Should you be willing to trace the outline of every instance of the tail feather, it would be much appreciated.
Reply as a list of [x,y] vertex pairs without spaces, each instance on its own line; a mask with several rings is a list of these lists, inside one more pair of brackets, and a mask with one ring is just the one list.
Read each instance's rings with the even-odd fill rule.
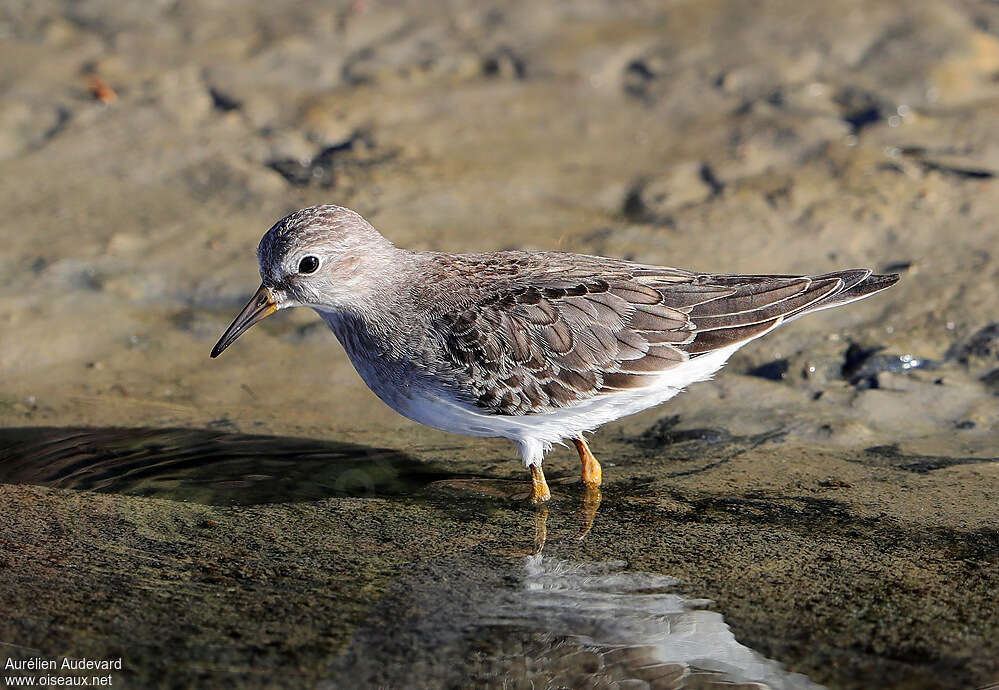
[[789,321],[800,316],[822,310],[847,304],[864,298],[886,289],[896,283],[900,278],[899,274],[874,274],[868,269],[851,269],[813,277],[815,279],[840,278],[844,284],[843,288],[794,315],[784,321]]
[[[707,275],[700,277],[699,285],[727,288],[723,291],[713,290],[709,297],[683,309],[693,327],[694,337],[685,343],[677,343],[677,347],[693,357],[755,339],[782,323],[786,323],[807,314],[859,300],[889,287],[899,280],[898,274],[874,274],[868,269],[848,269],[815,276],[771,275]],[[661,290],[666,295],[670,288],[665,285]]]

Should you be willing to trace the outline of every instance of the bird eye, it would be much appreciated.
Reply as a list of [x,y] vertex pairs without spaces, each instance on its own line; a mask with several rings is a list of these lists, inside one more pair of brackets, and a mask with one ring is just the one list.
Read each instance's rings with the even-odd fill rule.
[[299,273],[304,274],[310,274],[315,272],[319,268],[320,262],[318,258],[310,255],[302,258],[299,264],[298,269]]

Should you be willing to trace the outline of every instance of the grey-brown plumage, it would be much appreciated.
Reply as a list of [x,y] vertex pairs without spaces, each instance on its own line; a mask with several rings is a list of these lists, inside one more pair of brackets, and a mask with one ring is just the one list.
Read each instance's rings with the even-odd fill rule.
[[708,274],[571,253],[515,251],[464,255],[397,249],[358,214],[338,206],[318,206],[297,211],[272,226],[257,247],[262,286],[218,342],[211,355],[216,357],[252,324],[281,308],[306,305],[317,311],[335,333],[365,382],[382,400],[407,417],[442,430],[469,435],[506,437],[516,443],[533,473],[535,500],[547,500],[548,490],[539,467],[545,450],[553,443],[572,439],[580,453],[585,483],[594,487],[600,484],[600,468],[581,435],[609,421],[661,403],[692,383],[710,378],[741,345],[798,316],[860,299],[893,285],[898,275],[875,275],[867,269],[852,269],[815,276]]
[[[415,292],[443,346],[437,353],[456,377],[456,392],[491,414],[522,415],[545,413],[597,396],[648,385],[651,377],[708,352],[754,338],[784,320],[856,299],[891,285],[898,279],[896,275],[875,275],[863,268],[815,276],[739,275],[700,274],[600,257],[551,252],[499,252],[467,255],[434,254],[428,263],[428,280]],[[448,310],[434,309],[437,304],[448,304]],[[458,293],[466,299],[446,299]]]

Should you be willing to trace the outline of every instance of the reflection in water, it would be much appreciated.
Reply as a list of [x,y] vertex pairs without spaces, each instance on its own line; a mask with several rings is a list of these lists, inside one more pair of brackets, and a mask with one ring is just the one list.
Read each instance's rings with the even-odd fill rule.
[[[481,612],[481,623],[501,636],[527,632],[529,640],[519,651],[527,658],[514,664],[515,671],[499,659],[498,687],[506,687],[511,680],[527,681],[534,687],[643,688],[765,688],[801,690],[822,688],[803,675],[786,672],[780,664],[739,643],[719,612],[706,610],[709,600],[690,599],[669,591],[678,583],[674,578],[650,573],[627,572],[625,562],[583,563],[542,556],[547,536],[547,507],[536,512],[535,554],[526,558],[517,592]],[[593,521],[596,507],[584,497],[581,509],[585,533]]]
[[732,688],[735,682],[747,687],[803,690],[821,688],[803,675],[786,672],[779,664],[738,643],[720,613],[703,609],[710,601],[691,599],[667,591],[677,583],[673,578],[647,573],[625,571],[623,562],[573,563],[537,555],[526,558],[519,597],[483,617],[485,625],[540,633],[526,649],[532,662],[524,668],[535,687],[649,688]]
[[[459,548],[451,560],[430,564],[431,577],[404,576],[399,584],[417,588],[365,633],[355,633],[355,653],[347,656],[340,677],[361,680],[367,672],[381,677],[394,667],[404,674],[405,687],[439,687],[450,674],[486,687],[577,688],[676,688],[751,687],[801,689],[820,687],[737,642],[719,613],[703,609],[707,601],[686,598],[671,591],[676,580],[656,574],[628,572],[622,563],[578,563],[540,555],[547,539],[547,506],[535,512],[536,554],[516,563],[514,573],[500,565],[508,558],[466,559]],[[473,482],[401,453],[344,443],[184,429],[85,429],[29,428],[0,430],[0,483],[22,483],[219,504],[245,504],[315,500],[332,496],[370,495],[435,498],[430,484]],[[600,493],[583,492],[578,538],[599,527]],[[437,665],[423,668],[399,660],[423,647]],[[462,501],[479,510],[482,500],[447,498],[450,509]],[[400,633],[420,633],[400,647]],[[404,622],[406,630],[394,630],[386,621]]]
[[215,430],[127,428],[41,428],[0,429],[0,483],[29,484],[179,500],[216,505],[319,500],[331,496],[411,494],[434,480],[454,475],[400,452],[340,442],[228,433]]

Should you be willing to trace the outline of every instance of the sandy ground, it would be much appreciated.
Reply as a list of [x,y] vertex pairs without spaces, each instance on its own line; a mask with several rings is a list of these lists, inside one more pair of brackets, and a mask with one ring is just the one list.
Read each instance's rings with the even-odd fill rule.
[[[508,444],[449,436],[419,427],[390,412],[364,387],[334,339],[310,312],[284,313],[255,328],[217,361],[207,359],[212,344],[258,283],[254,252],[259,236],[284,213],[314,202],[354,207],[400,246],[434,250],[564,249],[717,272],[821,272],[856,265],[903,273],[901,283],[878,298],[799,321],[742,350],[716,381],[699,385],[666,406],[606,427],[593,442],[608,486],[594,528],[581,544],[575,541],[579,490],[556,483],[545,557],[576,563],[623,561],[627,571],[673,576],[686,597],[711,599],[738,642],[828,687],[976,687],[999,681],[997,586],[999,460],[999,4],[973,2],[724,2],[422,3],[36,2],[0,6],[0,282],[0,490],[4,507],[0,522],[0,640],[15,654],[122,656],[130,685],[178,687],[230,681],[246,687],[344,683],[435,686],[508,677],[553,683],[565,671],[555,662],[518,666],[530,644],[471,629],[498,590],[520,586],[537,516],[516,501],[524,474]],[[276,458],[289,443],[339,444],[318,490],[288,461],[264,471],[222,463],[162,468],[163,451],[140,456],[152,485],[123,480],[109,465],[101,482],[80,479],[79,467],[109,462],[105,435],[88,441],[86,462],[72,454],[76,427],[191,429],[282,437],[259,443]],[[369,448],[405,452],[403,483],[383,488]],[[246,477],[297,477],[248,501]],[[173,432],[173,450],[195,459],[206,439]],[[573,477],[574,460],[560,448],[548,464],[554,477]],[[348,465],[369,480],[348,491],[338,478]],[[214,491],[177,492],[193,474]]]

